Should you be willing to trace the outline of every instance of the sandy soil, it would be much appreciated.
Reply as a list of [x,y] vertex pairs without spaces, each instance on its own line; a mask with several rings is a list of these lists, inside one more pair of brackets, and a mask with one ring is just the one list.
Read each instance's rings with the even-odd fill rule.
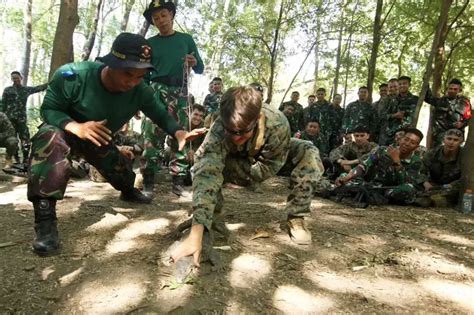
[[[174,314],[265,313],[350,313],[465,314],[474,313],[474,216],[459,214],[452,209],[425,209],[390,206],[381,208],[353,209],[322,199],[314,199],[309,224],[313,238],[312,246],[298,246],[291,243],[281,224],[286,218],[283,208],[288,193],[286,178],[275,178],[263,184],[263,194],[233,187],[224,189],[226,222],[241,245],[228,247],[224,239],[218,238],[215,244],[227,269],[221,272],[212,272],[209,265],[203,264],[198,278],[192,283],[178,286],[174,283],[173,268],[162,265],[160,257],[173,240],[167,234],[188,217],[189,200],[177,199],[170,191],[170,181],[156,186],[158,191],[153,203],[145,206],[123,202],[118,199],[119,193],[107,184],[93,183],[85,180],[70,182],[65,199],[58,203],[59,226],[63,249],[58,257],[40,258],[33,254],[30,245],[34,235],[32,206],[26,199],[26,183],[0,182],[0,280],[0,314],[158,314],[170,312]],[[257,232],[265,232],[269,237],[250,240]]]

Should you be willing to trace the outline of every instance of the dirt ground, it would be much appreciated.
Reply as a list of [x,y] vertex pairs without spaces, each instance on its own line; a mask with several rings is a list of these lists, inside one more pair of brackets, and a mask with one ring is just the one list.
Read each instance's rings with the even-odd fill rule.
[[[229,187],[224,190],[226,222],[241,245],[228,247],[223,238],[218,238],[215,245],[226,267],[224,271],[212,273],[209,265],[203,263],[199,276],[190,284],[178,285],[174,282],[173,269],[160,263],[163,252],[174,241],[167,234],[187,217],[190,201],[174,198],[168,181],[156,186],[158,191],[152,204],[143,206],[119,201],[119,193],[109,185],[82,180],[70,182],[65,199],[58,203],[59,228],[63,247],[60,256],[41,258],[33,254],[30,245],[34,235],[32,206],[26,199],[26,184],[22,181],[13,184],[7,181],[0,182],[0,281],[0,314],[7,314],[181,314],[325,313],[388,314],[470,314],[474,313],[474,216],[459,214],[452,209],[426,209],[391,206],[365,209],[353,209],[322,199],[314,198],[309,223],[314,243],[309,246],[294,246],[280,224],[285,220],[284,205],[288,192],[286,178],[274,178],[263,183],[263,193],[252,192],[244,188]],[[270,237],[250,240],[258,231]]]

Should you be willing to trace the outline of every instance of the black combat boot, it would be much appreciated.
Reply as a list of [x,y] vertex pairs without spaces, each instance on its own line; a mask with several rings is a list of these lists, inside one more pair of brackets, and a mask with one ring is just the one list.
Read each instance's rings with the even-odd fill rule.
[[154,174],[143,174],[143,193],[146,197],[153,198],[154,182]]
[[151,203],[152,199],[152,198],[149,197],[144,195],[140,190],[135,188],[130,188],[132,189],[124,190],[122,191],[120,197],[121,200],[125,201],[138,203],[147,204]]
[[184,177],[186,176],[172,176],[172,184],[173,182],[172,188],[172,192],[178,196],[183,197],[187,197],[191,194],[189,192],[185,190],[184,185]]
[[49,256],[58,254],[60,249],[57,226],[56,209],[55,210],[56,200],[48,199],[39,199],[33,202],[35,218],[35,227],[36,237],[33,243],[33,251],[40,256]]

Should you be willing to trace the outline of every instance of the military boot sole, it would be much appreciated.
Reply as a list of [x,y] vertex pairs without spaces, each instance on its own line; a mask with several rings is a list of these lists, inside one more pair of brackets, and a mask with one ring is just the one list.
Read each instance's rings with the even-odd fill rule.
[[45,251],[46,250],[37,249],[33,244],[32,248],[33,252],[39,256],[43,257],[47,257],[54,256],[60,254],[61,250],[61,246],[58,246],[57,248]]

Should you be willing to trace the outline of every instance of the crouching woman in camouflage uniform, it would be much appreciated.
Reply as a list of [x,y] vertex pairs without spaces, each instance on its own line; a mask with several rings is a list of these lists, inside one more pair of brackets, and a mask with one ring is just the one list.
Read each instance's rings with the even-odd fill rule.
[[205,230],[211,231],[213,219],[220,214],[223,202],[222,186],[225,181],[243,186],[261,182],[274,175],[287,163],[293,164],[291,179],[294,184],[286,205],[288,215],[287,222],[292,240],[298,244],[310,244],[311,234],[304,225],[304,217],[309,215],[311,200],[315,187],[323,172],[323,168],[317,148],[309,142],[297,139],[290,139],[290,129],[286,117],[279,111],[266,104],[262,105],[262,95],[251,86],[230,88],[222,97],[220,108],[220,117],[214,122],[203,143],[196,153],[195,164],[193,168],[193,223],[190,234],[172,254],[172,259],[176,261],[185,256],[194,255],[194,264],[199,265],[199,256],[202,249],[202,238]]

